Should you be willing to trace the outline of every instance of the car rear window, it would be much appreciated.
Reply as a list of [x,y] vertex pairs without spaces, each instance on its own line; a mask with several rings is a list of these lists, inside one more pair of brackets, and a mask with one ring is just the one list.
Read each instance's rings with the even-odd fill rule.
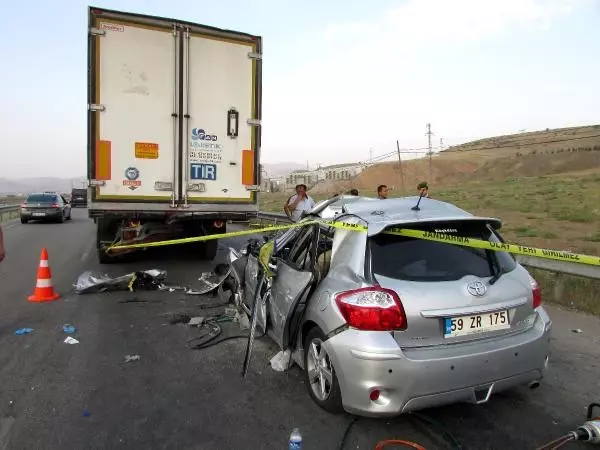
[[87,195],[87,191],[84,189],[73,189],[71,194],[72,196],[76,195],[81,196],[85,196]]
[[38,202],[36,203],[49,202],[53,202],[58,203],[58,196],[49,194],[32,194],[34,195],[30,195],[27,199],[27,202],[31,203]]
[[[370,238],[371,265],[373,273],[391,278],[412,281],[447,281],[458,280],[467,275],[472,275],[480,277],[491,277],[499,271],[509,272],[515,268],[516,264],[512,256],[508,253],[467,247],[438,242],[381,233]],[[463,222],[459,223],[447,223],[428,226],[413,226],[409,228],[435,232],[443,232],[456,236],[467,237],[495,242],[501,242],[498,236],[485,223],[477,222]]]

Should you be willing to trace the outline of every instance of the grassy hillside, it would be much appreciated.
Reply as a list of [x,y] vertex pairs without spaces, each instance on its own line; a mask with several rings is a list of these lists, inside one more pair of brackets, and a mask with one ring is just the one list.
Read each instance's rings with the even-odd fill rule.
[[471,151],[494,150],[505,152],[523,151],[527,152],[531,151],[558,150],[562,148],[583,147],[591,147],[600,145],[600,125],[595,125],[591,126],[552,129],[501,136],[492,137],[466,143],[448,148],[445,152],[458,152]]

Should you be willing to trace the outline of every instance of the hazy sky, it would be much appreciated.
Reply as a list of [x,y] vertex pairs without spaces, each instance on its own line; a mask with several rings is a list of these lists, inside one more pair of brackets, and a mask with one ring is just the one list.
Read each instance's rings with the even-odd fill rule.
[[[600,57],[600,1],[594,0],[341,0],[330,1],[244,0],[96,0],[95,6],[175,18],[257,34],[264,36],[263,162],[297,161],[324,164],[368,159],[371,147],[374,156],[394,150],[396,138],[404,149],[426,146],[425,123],[431,122],[436,146],[442,136],[446,145],[491,135],[544,128],[600,123]],[[80,176],[86,173],[86,35],[88,2],[75,0],[5,2],[0,19],[0,177],[51,176]]]

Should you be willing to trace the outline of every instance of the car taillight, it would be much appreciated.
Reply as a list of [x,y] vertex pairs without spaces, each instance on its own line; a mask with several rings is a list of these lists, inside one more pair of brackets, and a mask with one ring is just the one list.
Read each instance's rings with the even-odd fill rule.
[[60,206],[57,204],[52,204],[52,208],[57,208]]
[[360,330],[381,331],[401,330],[406,329],[407,323],[406,315],[404,309],[398,296],[393,290],[383,288],[379,286],[373,286],[344,292],[337,294],[335,298],[336,303],[342,315],[349,326]]
[[541,289],[537,281],[532,277],[530,277],[530,281],[532,290],[533,300],[532,305],[534,309],[538,308],[542,304],[542,300]]
[[22,208],[26,208],[28,206],[27,202],[24,202],[21,206]]

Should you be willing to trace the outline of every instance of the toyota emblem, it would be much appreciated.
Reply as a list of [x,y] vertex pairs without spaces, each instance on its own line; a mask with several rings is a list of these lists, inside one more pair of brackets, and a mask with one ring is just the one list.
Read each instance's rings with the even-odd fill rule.
[[487,291],[487,286],[481,281],[476,281],[469,283],[467,286],[467,290],[471,295],[480,297],[484,295]]

